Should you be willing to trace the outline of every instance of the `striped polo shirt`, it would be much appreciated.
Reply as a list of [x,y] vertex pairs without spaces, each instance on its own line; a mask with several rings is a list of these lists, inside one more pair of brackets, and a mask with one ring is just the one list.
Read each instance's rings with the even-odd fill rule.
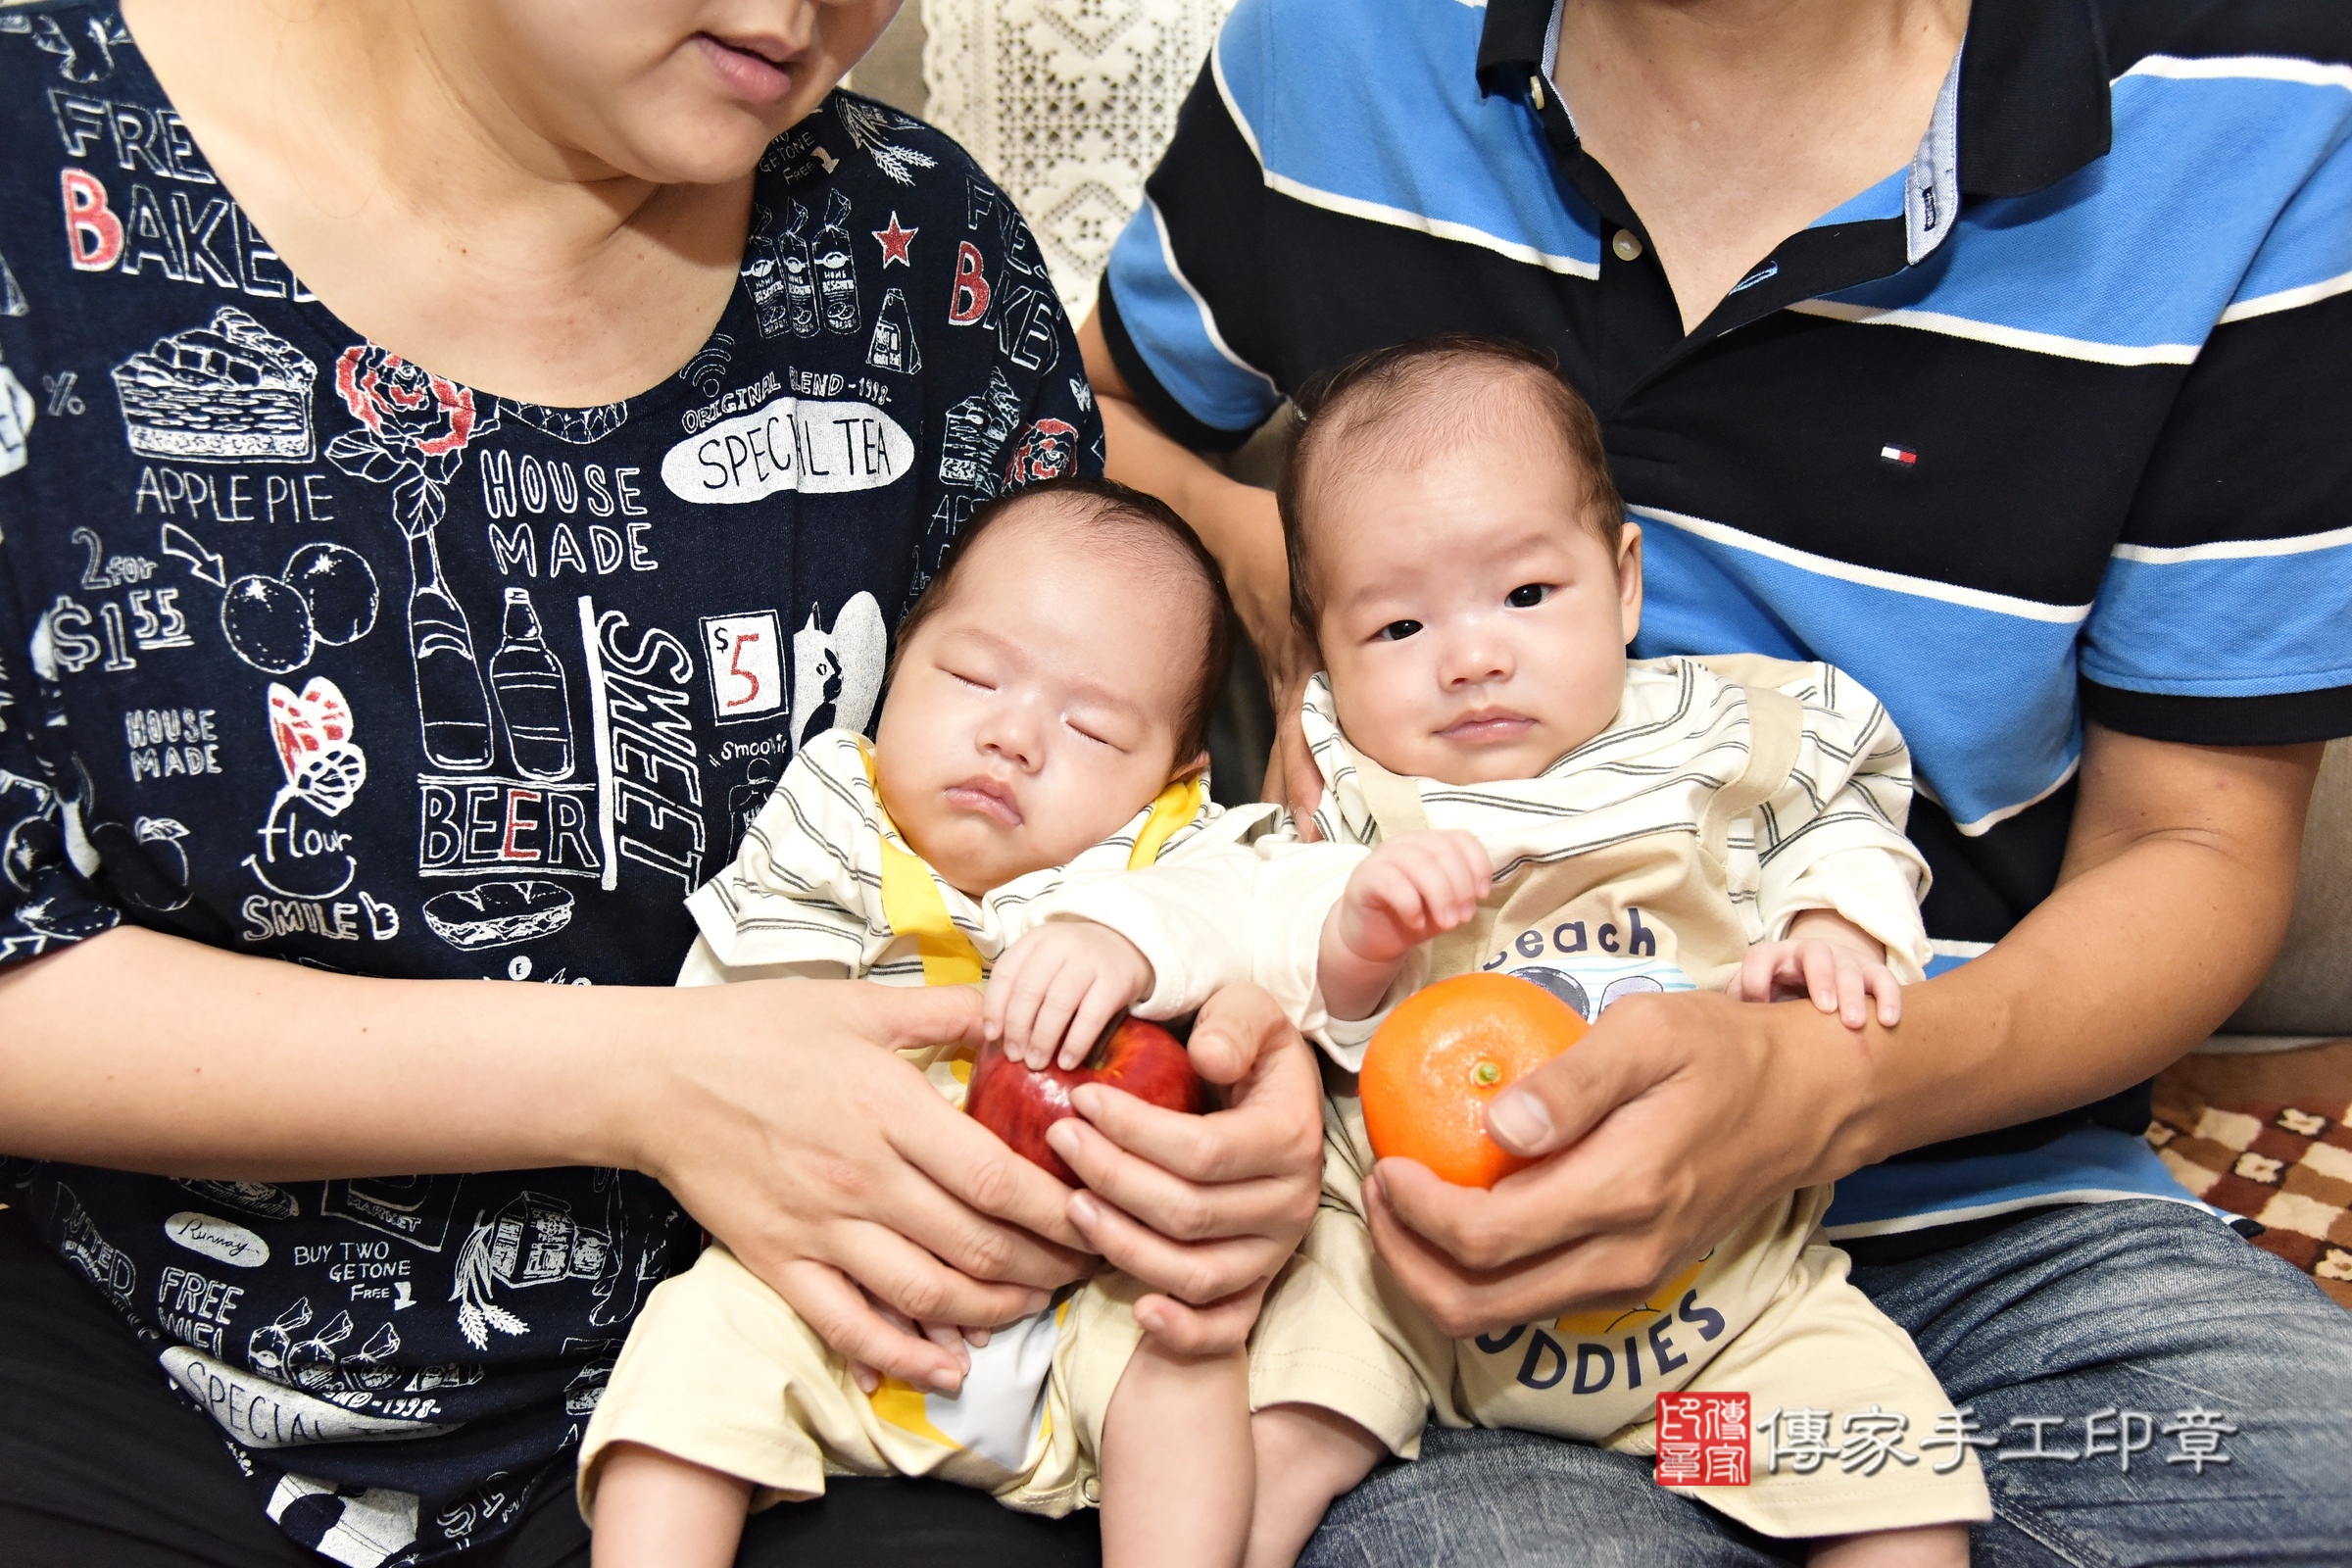
[[[1648,545],[1642,657],[1742,651],[1840,665],[1884,699],[1913,748],[1920,785],[1909,831],[1935,869],[1925,916],[1945,966],[1995,943],[2053,888],[2072,814],[2084,715],[2122,732],[2203,745],[2278,745],[2352,734],[2352,14],[2324,0],[2218,6],[2180,0],[1974,0],[1966,38],[1912,162],[1782,242],[1688,335],[1642,220],[1580,140],[1550,77],[1560,8],[1540,0],[1240,0],[1106,271],[1100,312],[1114,361],[1157,423],[1198,450],[1235,447],[1307,375],[1364,349],[1445,330],[1501,333],[1551,349],[1599,414],[1616,478]],[[1909,1154],[1842,1182],[1833,1234],[1886,1236],[2081,1199],[2182,1195],[2144,1146],[2145,1087],[2071,1113]]]

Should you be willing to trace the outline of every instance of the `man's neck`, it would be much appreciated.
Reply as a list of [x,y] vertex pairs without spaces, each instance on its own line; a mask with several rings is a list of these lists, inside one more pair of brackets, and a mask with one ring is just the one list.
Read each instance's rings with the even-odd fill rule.
[[1635,76],[1665,112],[1677,111],[1696,120],[1740,118],[1743,107],[1777,104],[1883,71],[1924,50],[1948,60],[1965,32],[1969,0],[1567,0],[1555,71],[1575,72],[1581,59]]
[[1645,225],[1689,331],[1702,321],[1735,283],[1781,241],[1908,163],[1929,123],[1936,95],[1965,33],[1969,0],[1567,0],[1554,68],[1556,83],[1590,153],[1608,169]]

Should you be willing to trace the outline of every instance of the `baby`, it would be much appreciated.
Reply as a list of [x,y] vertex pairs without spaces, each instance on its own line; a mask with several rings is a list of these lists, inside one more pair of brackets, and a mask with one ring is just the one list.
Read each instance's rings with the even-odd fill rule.
[[[794,758],[732,865],[689,900],[701,933],[680,984],[789,976],[860,977],[907,985],[975,983],[1054,890],[1228,848],[1268,824],[1271,808],[1226,813],[1205,801],[1203,732],[1227,664],[1230,610],[1213,563],[1175,514],[1157,501],[1099,480],[1037,484],[980,510],[903,626],[873,746],[847,730],[824,733]],[[1142,1336],[1131,1310],[1140,1287],[1108,1273],[1062,1294],[1045,1313],[989,1334],[925,1328],[967,1360],[958,1392],[926,1392],[850,1365],[722,1247],[712,1245],[691,1271],[652,1294],[585,1436],[578,1483],[598,1563],[732,1564],[748,1508],[821,1494],[826,1473],[928,1474],[990,1490],[1010,1506],[1054,1515],[1100,1501],[1111,1563],[1237,1558],[1250,1508],[1247,1364],[1243,1354],[1187,1359]],[[959,1103],[970,1064],[916,1053],[937,1086]],[[1154,997],[1154,1017],[1188,1011],[1204,996]]]
[[[1008,1049],[1034,1060],[1063,1044],[1032,1017],[1097,1016],[1152,988],[1249,975],[1271,989],[1349,1074],[1386,1008],[1430,980],[1476,969],[1511,972],[1553,993],[1590,1019],[1625,996],[1711,987],[1756,1003],[1803,995],[1855,1029],[1899,1021],[1898,979],[1918,980],[1928,952],[1917,908],[1927,867],[1902,834],[1910,787],[1906,748],[1876,699],[1832,668],[1750,658],[1627,660],[1642,614],[1641,530],[1623,518],[1593,416],[1544,356],[1512,342],[1453,337],[1374,352],[1301,391],[1281,499],[1297,617],[1324,656],[1302,716],[1326,788],[1315,821],[1327,845],[1266,847],[1087,886],[1007,956],[999,985]],[[1827,1188],[1772,1198],[1643,1302],[1449,1341],[1375,1262],[1360,1193],[1373,1159],[1351,1091],[1330,1101],[1324,1206],[1304,1246],[1271,1291],[1250,1346],[1255,1484],[1249,1562],[1290,1564],[1333,1499],[1387,1455],[1413,1456],[1425,1421],[1529,1429],[1651,1455],[1658,1396],[1687,1390],[1746,1395],[1740,1443],[1790,1410],[1861,1415],[1865,1426],[1829,1429],[1830,1459],[1757,1444],[1752,1477],[1690,1471],[1690,1496],[1766,1535],[1812,1540],[1816,1562],[1965,1563],[1968,1522],[1991,1516],[1973,1453],[1932,1463],[1911,1448],[1948,1405],[1909,1339],[1846,1281],[1847,1259],[1819,1235]],[[1908,1432],[1901,1454],[1871,1460],[1856,1431]]]

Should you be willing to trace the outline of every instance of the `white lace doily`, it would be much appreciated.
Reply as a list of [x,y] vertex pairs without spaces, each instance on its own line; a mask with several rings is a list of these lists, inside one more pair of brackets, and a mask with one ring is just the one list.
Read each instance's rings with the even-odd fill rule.
[[1142,185],[1172,131],[1175,113],[1196,77],[1231,0],[923,0],[926,117],[959,141],[1011,195],[1034,229],[1057,289],[1074,319],[1084,318],[1113,241],[1142,199]]

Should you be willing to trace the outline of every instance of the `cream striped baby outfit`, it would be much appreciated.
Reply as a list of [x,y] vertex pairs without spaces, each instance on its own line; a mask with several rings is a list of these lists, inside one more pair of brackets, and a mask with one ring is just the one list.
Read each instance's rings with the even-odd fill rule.
[[[1064,1291],[1047,1311],[998,1332],[978,1348],[962,1391],[953,1398],[889,1379],[870,1398],[858,1388],[843,1359],[723,1247],[711,1245],[691,1271],[657,1288],[633,1329],[584,1439],[578,1481],[582,1511],[591,1517],[602,1461],[614,1442],[634,1442],[754,1482],[756,1507],[821,1494],[826,1475],[931,1475],[991,1492],[1014,1508],[1056,1515],[1098,1500],[1096,1460],[1102,1413],[1139,1337],[1130,1306],[1140,1288],[1113,1273]],[[1271,824],[1272,808],[1225,811],[1208,801],[1204,778],[1180,780],[1116,832],[1063,865],[1024,875],[974,900],[944,881],[906,844],[878,798],[868,743],[848,731],[830,731],[805,746],[755,819],[733,863],[688,900],[701,933],[678,977],[681,986],[778,978],[868,978],[891,985],[976,984],[1009,944],[1047,915],[1056,895],[1144,866],[1234,852]],[[935,1050],[905,1053],[952,1102],[960,1104],[969,1061]],[[1162,985],[1135,1010],[1148,1017],[1176,1016],[1206,999]]]
[[[1324,677],[1311,684],[1302,720],[1327,790],[1314,819],[1327,844],[1277,843],[1071,891],[1059,907],[1116,928],[1146,953],[1162,982],[1200,988],[1246,975],[1273,990],[1329,1055],[1324,1203],[1306,1242],[1271,1291],[1251,1345],[1253,1402],[1318,1404],[1354,1418],[1401,1457],[1416,1454],[1424,1421],[1533,1430],[1650,1454],[1656,1395],[1687,1390],[1746,1393],[1756,1421],[1788,1408],[1899,1417],[1915,1446],[1948,1405],[1909,1338],[1846,1281],[1847,1258],[1819,1235],[1827,1187],[1766,1200],[1642,1304],[1576,1314],[1464,1342],[1446,1339],[1377,1262],[1362,1215],[1361,1183],[1372,1163],[1351,1076],[1382,1014],[1352,1025],[1329,1020],[1314,984],[1321,926],[1356,863],[1386,836],[1432,827],[1478,835],[1495,864],[1494,888],[1472,922],[1416,952],[1383,1006],[1434,980],[1475,969],[1518,973],[1591,1017],[1629,994],[1723,987],[1751,943],[1780,936],[1804,909],[1834,909],[1884,943],[1899,978],[1917,981],[1929,954],[1917,907],[1928,869],[1902,833],[1911,788],[1907,748],[1878,700],[1832,667],[1743,658],[1635,662],[1614,722],[1533,779],[1463,785],[1396,776],[1354,749],[1341,731]],[[1989,1498],[1972,1453],[1944,1472],[1909,1448],[1862,1472],[1837,1462],[1767,1472],[1759,1457],[1749,1485],[1696,1488],[1691,1494],[1766,1535],[1815,1537],[1989,1517]],[[1250,920],[1207,915],[1246,906]]]

